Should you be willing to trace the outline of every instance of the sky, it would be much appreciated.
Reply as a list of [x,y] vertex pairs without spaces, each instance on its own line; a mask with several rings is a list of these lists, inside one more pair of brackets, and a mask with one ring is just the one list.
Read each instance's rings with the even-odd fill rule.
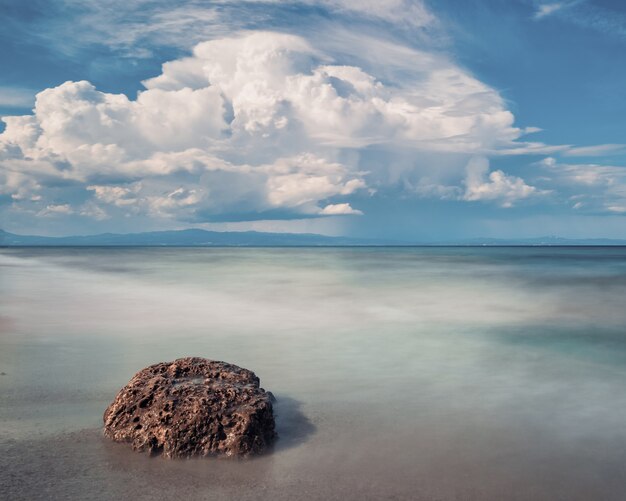
[[0,229],[23,234],[60,235],[198,228],[229,231],[244,230],[306,232],[420,242],[464,238],[524,238],[541,236],[626,238],[626,3],[620,0],[212,0],[0,0]]

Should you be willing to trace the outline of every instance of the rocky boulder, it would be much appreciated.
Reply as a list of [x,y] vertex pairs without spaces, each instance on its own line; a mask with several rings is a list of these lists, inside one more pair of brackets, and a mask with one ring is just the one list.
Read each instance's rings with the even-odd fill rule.
[[258,378],[253,372],[228,363],[200,358],[182,358],[173,362],[156,364],[139,371],[118,394],[104,414],[104,435],[117,442],[129,442],[134,450],[160,454],[170,458],[222,455],[231,456],[243,456],[260,454],[272,444],[276,436],[271,394],[260,387]]

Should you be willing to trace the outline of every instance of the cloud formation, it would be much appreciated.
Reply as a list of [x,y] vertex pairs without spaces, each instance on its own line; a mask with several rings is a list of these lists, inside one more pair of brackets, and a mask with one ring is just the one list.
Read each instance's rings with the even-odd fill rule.
[[[164,47],[188,50],[199,42],[226,37],[238,30],[257,29],[272,18],[281,18],[285,11],[298,12],[322,12],[333,18],[348,18],[354,21],[379,23],[393,25],[394,29],[421,30],[433,30],[437,25],[437,19],[421,0],[363,0],[356,2],[349,0],[213,0],[209,2],[194,0],[178,0],[171,2],[148,0],[106,0],[55,0],[56,9],[52,11],[59,14],[52,22],[34,19],[29,33],[68,56],[75,57],[84,49],[95,45],[105,47],[121,56],[140,59],[151,57],[159,48]],[[72,37],[65,36],[68,31],[72,32]]]
[[[373,194],[377,184],[395,183],[387,168],[399,149],[413,154],[480,155],[493,150],[529,147],[517,139],[525,132],[515,127],[513,116],[498,93],[444,57],[387,44],[384,50],[412,55],[410,79],[386,83],[361,67],[336,63],[331,56],[314,47],[303,37],[259,30],[199,43],[190,56],[164,63],[161,74],[144,82],[145,89],[135,98],[100,91],[87,81],[69,82],[38,93],[33,115],[3,118],[7,128],[0,136],[0,174],[4,180],[1,193],[11,198],[14,209],[41,215],[64,214],[96,219],[137,215],[187,222],[299,218],[362,214],[348,198],[357,192]],[[491,173],[471,167],[462,200],[496,200],[505,207],[538,191],[498,170]],[[363,168],[363,158],[373,148],[386,160]],[[372,15],[383,14],[372,4]]]
[[618,1],[614,4],[608,2],[604,5],[598,2],[583,0],[570,0],[562,2],[539,3],[535,12],[534,19],[541,20],[550,16],[556,16],[562,21],[568,22],[583,28],[588,29],[623,40],[626,36],[626,15],[624,12],[623,7]]
[[548,181],[559,187],[562,196],[570,207],[580,212],[612,214],[626,214],[626,167],[618,166],[591,164],[578,164],[562,163],[550,156],[538,163],[546,173]]
[[0,86],[0,106],[10,108],[25,107],[29,107],[33,105],[35,92],[32,90],[23,88],[7,86]]
[[467,173],[465,181],[465,192],[462,198],[468,201],[477,201],[486,200],[497,201],[502,207],[509,208],[513,206],[516,201],[535,196],[547,194],[547,191],[537,189],[536,187],[526,184],[523,179],[505,174],[502,170],[497,170],[489,172],[489,162],[487,158],[483,157],[474,157],[468,164],[466,169]]
[[538,6],[534,17],[537,19],[541,19],[552,14],[565,7],[567,5],[562,2],[557,2],[553,3],[545,3]]
[[521,201],[533,197],[548,195],[550,191],[537,188],[526,183],[522,178],[506,174],[501,170],[490,170],[490,163],[488,158],[484,156],[475,156],[470,159],[465,169],[465,176],[459,185],[447,185],[425,182],[420,182],[415,189],[416,193],[422,197],[471,202],[482,202],[493,203],[502,208],[510,208]]

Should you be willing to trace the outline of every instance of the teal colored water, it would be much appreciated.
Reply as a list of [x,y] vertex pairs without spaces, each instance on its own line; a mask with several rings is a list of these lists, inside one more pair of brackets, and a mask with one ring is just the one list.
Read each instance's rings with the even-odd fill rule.
[[[0,249],[0,373],[0,460],[0,485],[8,499],[86,499],[172,499],[382,499],[625,499],[626,449],[626,248],[317,248],[277,249],[224,248]],[[101,438],[102,413],[119,388],[140,368],[153,363],[192,355],[228,361],[255,370],[264,387],[276,393],[279,439],[274,453],[250,462],[214,460],[171,462],[135,454]]]

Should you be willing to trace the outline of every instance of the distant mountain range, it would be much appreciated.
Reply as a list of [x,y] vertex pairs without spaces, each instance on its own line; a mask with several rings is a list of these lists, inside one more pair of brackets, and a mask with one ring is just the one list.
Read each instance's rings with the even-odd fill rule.
[[343,237],[335,237],[313,234],[269,233],[251,231],[241,232],[226,232],[208,231],[199,229],[181,230],[122,234],[108,233],[93,235],[56,237],[20,235],[10,233],[0,230],[0,246],[10,247],[21,246],[200,246],[329,246],[360,245],[375,245],[377,241],[355,239]]
[[316,234],[269,233],[251,231],[239,232],[228,232],[208,231],[200,229],[177,230],[124,234],[106,233],[94,235],[54,237],[19,235],[0,230],[0,247],[36,246],[189,246],[205,247],[216,246],[266,247],[279,246],[383,246],[387,245],[404,246],[418,245],[431,246],[602,246],[626,246],[626,240],[614,239],[567,239],[553,236],[524,239],[506,239],[480,238],[459,240],[421,242],[402,242],[398,241],[327,236]]

